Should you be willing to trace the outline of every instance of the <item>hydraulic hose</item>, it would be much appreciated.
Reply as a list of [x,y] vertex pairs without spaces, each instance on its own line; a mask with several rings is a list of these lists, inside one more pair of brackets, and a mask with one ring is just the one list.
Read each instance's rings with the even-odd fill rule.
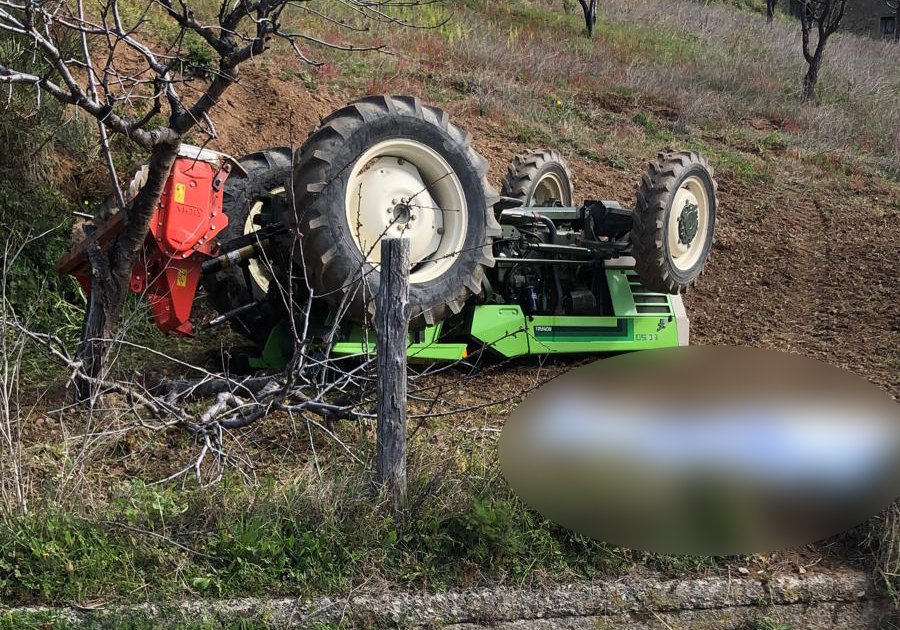
[[[557,265],[553,265],[551,270],[554,284],[554,313],[559,313],[562,307],[563,299],[559,269]],[[550,234],[550,244],[555,244],[557,233],[556,226],[550,218],[545,216],[535,214],[534,218],[545,225],[548,229]]]

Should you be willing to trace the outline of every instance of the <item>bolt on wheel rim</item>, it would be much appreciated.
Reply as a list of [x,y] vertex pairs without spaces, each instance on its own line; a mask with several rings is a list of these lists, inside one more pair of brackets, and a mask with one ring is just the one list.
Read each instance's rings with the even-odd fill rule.
[[693,268],[703,255],[709,227],[710,204],[706,186],[697,176],[690,176],[681,184],[673,200],[667,227],[667,244],[674,266],[682,272]]
[[[258,257],[253,257],[248,262],[248,270],[253,280],[258,286],[263,293],[267,293],[273,277],[262,260]],[[255,223],[255,218],[262,213],[263,205],[263,200],[256,200],[251,207],[243,227],[243,235],[247,235],[259,230],[261,226]],[[269,191],[269,195],[283,195],[286,189],[282,186],[273,189]]]
[[410,283],[422,283],[441,276],[453,265],[465,244],[468,216],[465,195],[459,178],[444,158],[432,149],[414,140],[396,139],[381,142],[367,150],[355,163],[348,180],[345,208],[348,224],[354,241],[367,262],[377,266],[380,262],[380,240],[385,237],[404,237],[410,240]]

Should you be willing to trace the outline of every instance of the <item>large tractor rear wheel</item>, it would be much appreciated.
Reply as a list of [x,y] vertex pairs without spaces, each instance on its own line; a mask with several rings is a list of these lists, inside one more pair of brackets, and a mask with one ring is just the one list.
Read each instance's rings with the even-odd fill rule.
[[571,174],[563,158],[556,150],[546,149],[517,155],[509,165],[503,181],[501,194],[506,197],[519,199],[525,207],[558,205],[568,207],[574,206],[574,197]]
[[[220,233],[219,240],[224,243],[256,231],[261,227],[259,221],[268,197],[284,197],[291,178],[292,152],[289,147],[278,147],[250,154],[238,160],[248,175],[234,171],[226,181],[223,197],[223,211],[229,219],[228,226]],[[222,314],[243,305],[259,301],[259,305],[228,320],[236,332],[260,345],[265,342],[272,324],[272,306],[264,302],[273,278],[264,258],[253,258],[245,265],[227,268],[203,280],[210,301],[216,311]]]
[[422,104],[417,98],[404,96],[379,96],[363,98],[327,116],[300,149],[294,172],[294,204],[286,212],[285,220],[302,240],[294,250],[298,263],[302,263],[314,294],[322,297],[334,308],[344,305],[351,320],[364,321],[374,310],[374,298],[379,286],[380,240],[385,236],[410,238],[410,278],[411,326],[429,325],[461,310],[467,298],[480,291],[485,267],[493,266],[492,241],[501,232],[492,210],[498,196],[486,181],[487,162],[472,149],[470,135],[451,123],[443,110]]
[[685,291],[700,275],[712,248],[717,208],[717,188],[712,169],[707,160],[699,153],[670,151],[659,155],[650,165],[638,188],[631,239],[637,271],[643,286],[652,291],[675,294]]

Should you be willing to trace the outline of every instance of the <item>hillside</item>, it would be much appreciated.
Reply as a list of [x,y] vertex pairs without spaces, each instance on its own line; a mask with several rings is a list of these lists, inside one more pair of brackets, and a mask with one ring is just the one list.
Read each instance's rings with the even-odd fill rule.
[[[797,24],[782,16],[769,26],[758,12],[678,0],[602,0],[596,40],[585,39],[576,2],[462,0],[401,9],[432,28],[412,29],[382,23],[363,34],[298,9],[291,24],[314,36],[353,43],[385,42],[391,54],[345,52],[309,45],[302,50],[324,66],[305,66],[282,41],[249,65],[212,113],[219,136],[210,146],[237,156],[271,146],[299,146],[321,118],[356,97],[376,93],[413,94],[448,111],[490,163],[490,180],[497,186],[511,158],[526,149],[559,148],[574,174],[576,199],[618,199],[628,206],[647,161],[666,147],[697,149],[711,158],[719,184],[718,238],[707,271],[686,299],[693,343],[759,346],[804,354],[846,368],[900,397],[900,264],[900,47],[838,33],[828,49],[817,102],[799,101],[802,64]],[[492,439],[514,404],[505,403],[425,423],[412,448],[411,484],[420,500],[415,518],[399,524],[382,517],[367,488],[373,436],[364,426],[340,425],[337,433],[360,457],[356,459],[285,414],[227,436],[231,467],[219,485],[200,489],[191,477],[152,486],[181,469],[195,456],[199,445],[185,434],[136,428],[125,400],[95,414],[70,409],[65,374],[25,354],[29,368],[21,390],[24,425],[21,453],[32,510],[27,518],[0,518],[0,593],[6,602],[91,605],[170,598],[322,593],[503,584],[534,585],[637,575],[733,575],[739,567],[762,575],[879,566],[875,558],[891,520],[886,514],[846,535],[805,548],[749,557],[715,558],[671,557],[620,549],[570,534],[524,507],[507,488],[496,463]],[[29,147],[46,145],[53,186],[19,196],[47,210],[47,224],[63,223],[53,244],[28,259],[21,284],[60,334],[77,334],[81,306],[71,285],[31,285],[29,278],[52,277],[52,257],[67,239],[72,207],[106,196],[103,165],[80,139],[56,133],[51,119],[34,134]],[[473,404],[515,394],[578,363],[575,359],[494,367],[476,375],[453,374],[448,395]],[[200,362],[237,342],[216,330],[189,342],[173,341],[139,327],[136,334],[155,348]],[[122,371],[145,374],[160,363],[159,356],[123,351]],[[142,162],[140,152],[121,151],[121,173]],[[12,209],[18,191],[8,177],[4,195]],[[146,29],[165,28],[151,7]],[[2,128],[11,139],[19,122],[9,119]],[[214,3],[203,1],[196,13],[214,11]]]
[[691,3],[642,0],[638,2],[606,2],[595,44],[582,37],[580,18],[546,4],[518,2],[455,5],[451,23],[436,32],[385,32],[397,55],[322,52],[329,61],[322,69],[303,68],[287,50],[261,62],[219,106],[219,139],[215,146],[238,155],[267,146],[298,146],[320,118],[358,95],[374,93],[415,94],[446,109],[474,138],[475,147],[490,161],[493,184],[497,185],[513,155],[532,148],[559,148],[570,163],[578,199],[619,199],[630,203],[645,162],[667,147],[698,149],[711,158],[720,186],[721,210],[716,249],[706,276],[689,297],[695,343],[755,345],[804,353],[855,371],[897,395],[900,391],[900,350],[895,342],[900,320],[889,304],[900,280],[896,248],[900,238],[900,125],[900,68],[898,47],[853,36],[836,37],[825,66],[820,103],[802,104],[798,99],[800,81],[799,28],[786,18],[770,26],[756,14]]

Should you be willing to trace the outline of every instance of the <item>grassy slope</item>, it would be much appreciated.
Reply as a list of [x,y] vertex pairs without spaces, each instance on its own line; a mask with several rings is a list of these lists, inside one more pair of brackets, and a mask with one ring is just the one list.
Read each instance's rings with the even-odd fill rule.
[[[890,44],[841,35],[834,37],[823,73],[819,103],[803,105],[797,99],[803,68],[797,23],[783,19],[770,26],[754,14],[715,5],[654,0],[610,0],[604,4],[596,41],[584,39],[579,18],[547,0],[500,2],[473,0],[452,4],[452,20],[438,30],[415,31],[378,27],[374,36],[389,43],[401,56],[393,59],[357,58],[338,81],[370,92],[380,87],[420,84],[431,101],[466,100],[482,115],[503,119],[522,142],[551,141],[591,155],[592,150],[603,154],[612,142],[590,130],[610,112],[602,98],[651,103],[664,108],[673,122],[711,127],[741,126],[755,117],[817,151],[839,151],[862,161],[896,167],[900,159],[895,121],[900,117],[900,105],[895,97],[900,90],[899,50]],[[447,15],[430,6],[414,15],[421,22],[438,22]],[[326,77],[335,70],[327,67],[322,74]],[[370,63],[367,73],[359,67]]]
[[[561,147],[575,172],[577,196],[628,199],[646,157],[669,145],[701,149],[712,157],[722,186],[721,239],[708,274],[689,302],[699,342],[761,345],[808,353],[856,371],[896,393],[899,352],[890,334],[897,321],[870,304],[890,304],[900,275],[895,258],[900,190],[896,180],[899,67],[895,48],[851,37],[836,38],[823,77],[821,103],[803,105],[796,99],[801,73],[795,24],[785,21],[769,27],[755,14],[662,0],[606,0],[596,43],[581,37],[578,17],[541,2],[470,2],[454,4],[453,20],[435,31],[377,27],[373,35],[391,44],[397,56],[310,50],[328,63],[320,69],[305,68],[280,48],[258,61],[218,108],[219,146],[237,154],[274,144],[298,144],[318,118],[352,97],[373,92],[414,93],[445,107],[474,135],[476,145],[491,161],[494,181],[516,151],[541,145]],[[497,426],[509,409],[498,408],[483,417],[436,422],[416,440],[412,479],[423,504],[412,522],[397,525],[383,519],[365,487],[366,473],[316,437],[321,472],[316,472],[306,433],[274,420],[241,436],[246,455],[269,481],[235,477],[218,489],[202,491],[175,486],[151,489],[132,479],[155,480],[180,467],[196,447],[180,435],[115,434],[95,443],[84,468],[66,434],[79,434],[87,420],[74,414],[36,414],[25,455],[35,494],[33,517],[0,524],[0,593],[6,601],[82,602],[145,599],[191,593],[213,596],[271,592],[302,593],[390,583],[433,587],[480,582],[562,580],[650,569],[670,573],[716,570],[738,562],[765,571],[785,570],[808,560],[806,551],[727,560],[672,558],[633,553],[570,535],[523,508],[506,490],[491,457],[491,441],[458,431],[459,426]],[[459,394],[522,386],[537,377],[531,368],[490,376]],[[369,437],[344,427],[341,435],[365,457],[369,452]],[[307,17],[304,23],[320,36],[338,36],[332,25]],[[865,551],[848,544],[832,562],[851,562]],[[421,19],[439,22],[444,10],[432,4]]]

